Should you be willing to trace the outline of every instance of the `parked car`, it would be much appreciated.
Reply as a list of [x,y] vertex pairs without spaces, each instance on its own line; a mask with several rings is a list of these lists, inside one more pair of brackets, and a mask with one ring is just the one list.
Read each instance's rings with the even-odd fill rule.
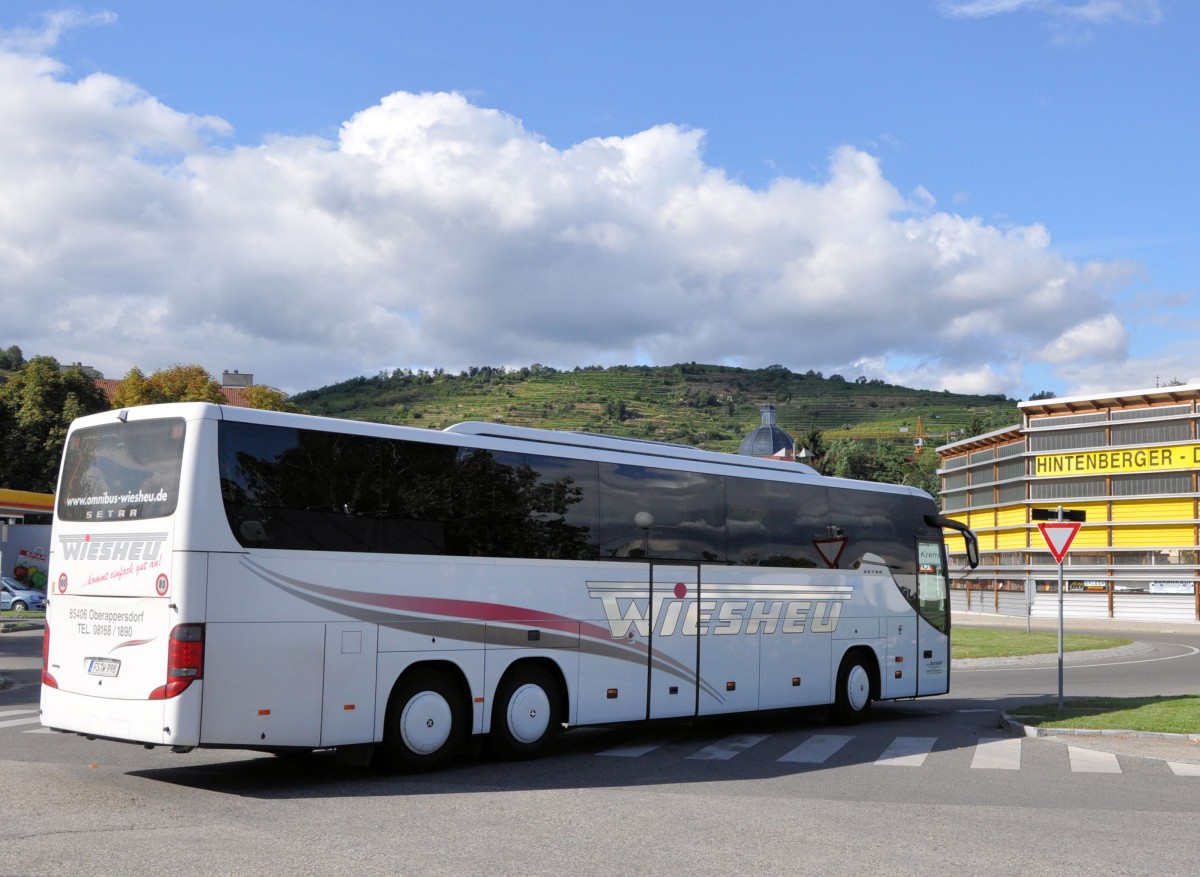
[[29,588],[14,579],[5,576],[0,578],[0,610],[25,611],[42,611],[45,607],[45,596],[43,592]]

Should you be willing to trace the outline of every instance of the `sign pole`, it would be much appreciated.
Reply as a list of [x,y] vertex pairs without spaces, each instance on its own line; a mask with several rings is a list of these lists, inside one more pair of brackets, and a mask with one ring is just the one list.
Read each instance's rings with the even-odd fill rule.
[[[1061,714],[1064,707],[1064,579],[1063,563],[1061,559],[1058,564],[1058,710]],[[1060,523],[1064,521],[1063,508],[1060,504],[1057,509],[1057,519]]]
[[1063,566],[1066,554],[1086,515],[1085,510],[1067,510],[1059,505],[1055,511],[1044,509],[1031,509],[1031,519],[1039,521],[1054,521],[1054,523],[1039,523],[1038,526],[1059,568],[1058,573],[1058,707],[1060,713],[1063,709],[1064,671],[1064,595],[1065,587]]

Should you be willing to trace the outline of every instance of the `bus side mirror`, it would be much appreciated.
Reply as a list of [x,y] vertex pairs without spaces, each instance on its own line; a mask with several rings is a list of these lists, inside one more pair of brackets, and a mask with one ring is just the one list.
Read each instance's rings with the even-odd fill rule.
[[978,542],[976,535],[969,527],[962,523],[941,515],[925,515],[924,520],[929,526],[956,530],[962,534],[965,542],[968,563],[971,569],[977,568],[980,561]]
[[964,539],[966,543],[966,548],[968,563],[971,569],[977,568],[980,561],[980,557],[977,538],[973,532],[969,530],[964,533]]

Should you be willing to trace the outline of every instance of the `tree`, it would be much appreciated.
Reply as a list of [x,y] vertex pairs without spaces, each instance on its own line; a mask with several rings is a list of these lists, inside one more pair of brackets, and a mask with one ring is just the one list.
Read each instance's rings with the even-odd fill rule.
[[255,384],[245,389],[242,397],[247,407],[263,410],[294,412],[302,413],[303,409],[289,400],[288,396],[279,390],[268,386]]
[[24,359],[20,346],[13,345],[0,352],[0,369],[11,370],[18,370],[24,363]]
[[28,361],[0,387],[0,483],[16,489],[49,492],[54,491],[67,429],[76,417],[108,410],[110,405],[102,390],[79,367],[73,366],[64,371],[53,357],[39,356]]
[[111,394],[111,404],[114,409],[126,408],[148,403],[145,386],[146,380],[144,373],[135,366],[116,385]]
[[797,453],[802,449],[806,450],[808,455],[805,462],[822,472],[824,471],[822,467],[826,452],[826,446],[822,431],[815,426],[809,428],[802,433],[799,439]]
[[846,438],[837,438],[830,442],[822,472],[837,477],[871,480],[877,468],[875,456],[862,441]]
[[915,460],[908,466],[904,481],[900,482],[924,490],[936,498],[941,488],[941,481],[937,471],[941,461],[938,454],[927,449],[926,453],[917,456]]
[[113,394],[112,405],[116,408],[130,407],[135,405],[156,404],[172,402],[204,401],[220,404],[226,402],[220,384],[200,365],[176,365],[167,369],[160,369],[147,378],[136,366],[119,382]]

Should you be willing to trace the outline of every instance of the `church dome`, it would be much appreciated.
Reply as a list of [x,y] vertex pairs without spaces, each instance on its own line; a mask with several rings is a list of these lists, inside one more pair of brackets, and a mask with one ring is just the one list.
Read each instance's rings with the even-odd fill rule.
[[743,439],[738,454],[757,457],[771,457],[778,456],[790,459],[794,457],[795,443],[789,435],[777,425],[776,410],[773,405],[766,405],[761,408],[762,424]]

